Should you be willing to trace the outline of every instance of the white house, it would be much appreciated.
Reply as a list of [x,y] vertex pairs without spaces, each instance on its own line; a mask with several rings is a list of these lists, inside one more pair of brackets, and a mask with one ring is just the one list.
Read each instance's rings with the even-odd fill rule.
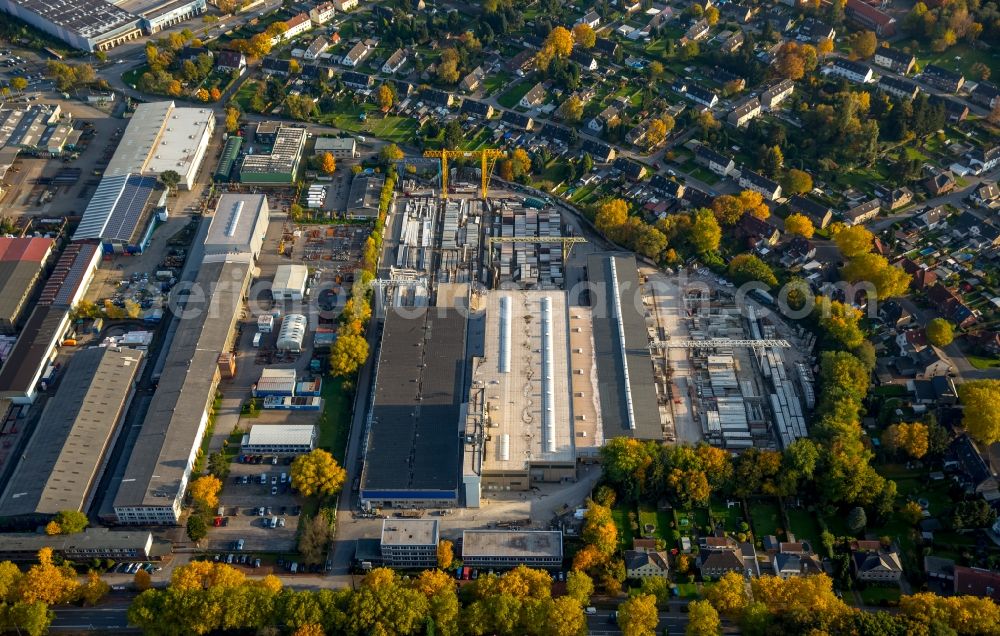
[[331,2],[326,2],[312,8],[309,13],[310,18],[315,27],[321,26],[333,19],[336,10],[334,4]]
[[669,568],[666,553],[654,551],[632,550],[626,550],[624,556],[627,578],[642,579],[656,577],[665,578],[669,577]]
[[313,28],[313,24],[308,14],[303,12],[296,15],[285,22],[288,27],[286,31],[276,36],[272,40],[272,46],[276,45],[284,41],[291,40]]
[[543,103],[546,96],[546,92],[544,86],[540,83],[536,83],[521,99],[519,103],[522,108],[533,108]]
[[355,8],[359,5],[359,0],[332,0],[332,2],[338,11],[346,12],[351,10]]
[[578,20],[576,24],[586,24],[592,28],[596,29],[600,25],[601,19],[599,15],[594,11],[590,11],[584,16]]
[[381,68],[383,74],[394,74],[400,70],[407,61],[407,55],[404,49],[397,49],[385,62]]
[[836,58],[829,69],[831,74],[843,77],[855,83],[867,83],[871,81],[873,76],[873,71],[868,65],[853,61],[840,58]]
[[760,175],[748,169],[744,168],[741,172],[739,183],[742,188],[748,189],[759,193],[766,199],[772,201],[778,199],[781,195],[781,186],[776,182]]

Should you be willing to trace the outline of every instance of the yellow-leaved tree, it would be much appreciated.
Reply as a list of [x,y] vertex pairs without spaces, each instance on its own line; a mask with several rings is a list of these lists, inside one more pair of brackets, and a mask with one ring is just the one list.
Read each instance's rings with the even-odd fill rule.
[[322,449],[315,449],[309,453],[296,458],[291,467],[292,486],[306,496],[331,496],[337,494],[341,489],[346,478],[346,472],[336,461],[330,453]]

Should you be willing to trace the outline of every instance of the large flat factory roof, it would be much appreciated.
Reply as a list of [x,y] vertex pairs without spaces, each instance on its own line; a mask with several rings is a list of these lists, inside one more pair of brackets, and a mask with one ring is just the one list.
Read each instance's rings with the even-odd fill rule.
[[209,108],[176,107],[173,101],[161,101],[141,104],[137,107],[105,172],[109,177],[130,174],[159,174],[164,171],[173,170],[184,178],[197,160],[199,146],[203,143],[207,129],[211,124],[214,114]]
[[260,216],[269,214],[266,197],[261,194],[226,193],[220,196],[205,239],[206,253],[250,251],[260,220]]
[[54,398],[48,402],[39,422],[39,426],[29,442],[0,503],[0,518],[26,515],[53,515],[62,510],[82,510],[86,504],[131,391],[132,385],[144,354],[134,349],[92,348],[80,351],[73,358]]
[[459,424],[462,398],[466,324],[464,315],[454,310],[439,308],[404,308],[391,310],[386,317],[378,363],[375,393],[362,490],[401,492],[453,490],[457,488],[459,468]]
[[137,17],[103,0],[18,0],[17,4],[24,9],[33,13],[58,26],[87,38],[93,38],[127,24],[137,22]]
[[194,440],[205,423],[206,408],[213,398],[218,356],[227,349],[229,336],[241,309],[243,284],[253,267],[249,260],[235,259],[223,262],[202,262],[195,284],[205,291],[206,301],[196,311],[193,299],[184,309],[192,315],[179,320],[158,384],[114,502],[115,508],[137,506],[170,507],[179,495],[188,463],[192,461]]
[[495,291],[488,294],[486,311],[485,352],[473,371],[473,385],[483,387],[486,406],[487,431],[491,439],[485,443],[482,471],[525,470],[533,462],[574,462],[572,398],[570,385],[566,303],[565,293],[557,291]]
[[662,426],[648,345],[648,329],[642,303],[635,256],[595,254],[588,258],[588,276],[592,289],[594,354],[597,361],[601,412],[606,438],[628,436],[640,439],[663,439]]
[[492,530],[464,530],[463,535],[462,552],[463,558],[476,557],[509,557],[531,559],[542,557],[561,558],[563,553],[562,531],[514,531]]

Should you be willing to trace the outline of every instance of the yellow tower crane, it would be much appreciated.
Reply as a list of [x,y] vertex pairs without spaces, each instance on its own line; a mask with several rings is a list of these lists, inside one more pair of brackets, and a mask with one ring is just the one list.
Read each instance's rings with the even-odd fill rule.
[[497,149],[485,149],[468,151],[462,150],[428,150],[424,152],[424,157],[431,158],[439,158],[441,162],[441,198],[448,199],[448,158],[467,158],[478,157],[481,162],[482,181],[481,188],[482,199],[487,199],[488,189],[488,184],[497,160],[506,156],[506,151]]

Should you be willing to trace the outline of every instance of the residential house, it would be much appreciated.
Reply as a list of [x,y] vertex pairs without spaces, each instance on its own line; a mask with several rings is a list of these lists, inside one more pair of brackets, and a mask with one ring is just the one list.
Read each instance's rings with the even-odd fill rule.
[[937,280],[937,276],[935,272],[928,267],[919,264],[908,258],[904,257],[899,261],[898,265],[912,277],[911,286],[918,291],[926,289],[935,284]]
[[847,0],[844,6],[844,16],[850,21],[866,29],[873,31],[881,38],[892,37],[896,32],[896,20],[888,14],[862,0]]
[[945,454],[944,470],[957,476],[960,482],[968,494],[980,494],[992,499],[998,488],[998,480],[971,438],[966,434],[962,434],[952,441]]
[[322,54],[329,48],[329,42],[325,37],[319,36],[313,40],[303,54],[303,59],[313,61],[319,59]]
[[722,177],[729,176],[735,168],[735,163],[732,158],[727,157],[715,151],[703,144],[697,147],[695,151],[695,160],[698,164],[706,167],[712,172]]
[[828,24],[818,19],[811,17],[806,17],[800,25],[797,31],[797,39],[816,43],[824,39],[834,40],[836,37],[836,30]]
[[890,190],[882,190],[881,194],[877,193],[882,203],[883,208],[891,212],[911,204],[914,194],[910,189],[904,186]]
[[791,15],[780,9],[773,9],[766,14],[761,22],[767,22],[773,31],[782,34],[789,32],[795,26],[795,20]]
[[391,79],[387,82],[394,88],[396,96],[398,100],[404,100],[414,92],[415,88],[413,84],[403,80]]
[[922,185],[930,197],[935,197],[941,196],[950,192],[956,187],[955,179],[950,171],[942,171],[922,181]]
[[397,73],[406,63],[408,58],[407,53],[404,49],[400,48],[393,52],[387,60],[383,64],[381,68],[382,73],[391,75]]
[[700,539],[700,549],[697,563],[703,579],[708,580],[717,579],[729,572],[734,572],[743,575],[745,570],[742,551],[737,543],[731,537],[715,537],[711,536]]
[[374,84],[374,79],[369,75],[352,71],[346,71],[341,74],[341,79],[346,87],[356,90],[365,90],[371,88]]
[[598,70],[599,66],[596,57],[592,54],[579,48],[574,48],[570,56],[573,61],[580,65],[582,70],[592,72]]
[[521,71],[523,72],[528,70],[534,62],[534,51],[530,49],[524,49],[517,53],[504,64],[506,70],[513,72]]
[[831,221],[833,216],[833,212],[832,208],[815,200],[807,198],[801,195],[794,195],[789,200],[787,205],[790,211],[807,216],[817,229],[823,229],[827,227]]
[[987,109],[993,109],[1000,101],[1000,89],[994,84],[984,81],[980,81],[970,95],[970,100],[974,103]]
[[689,208],[710,208],[714,200],[713,196],[695,187],[690,186],[686,186],[683,191],[682,200]]
[[692,101],[708,108],[712,108],[718,103],[719,99],[718,95],[714,92],[694,85],[688,87],[685,96]]
[[785,268],[801,267],[812,262],[817,252],[815,244],[811,241],[803,237],[793,236],[790,240],[783,245],[780,251],[780,262]]
[[464,114],[476,115],[484,119],[488,119],[492,117],[495,112],[491,104],[470,99],[464,99],[460,112]]
[[748,213],[744,213],[738,223],[737,228],[741,235],[752,243],[763,242],[767,245],[772,247],[776,245],[780,238],[780,230],[766,220],[761,219]]
[[314,26],[318,27],[323,25],[332,20],[336,12],[336,8],[332,2],[325,2],[312,8],[309,12],[310,19]]
[[341,61],[342,65],[352,68],[356,67],[362,63],[375,49],[377,42],[370,39],[364,39],[353,46],[344,56]]
[[934,207],[928,207],[910,218],[910,225],[919,231],[933,230],[940,226],[948,216],[949,212],[947,208],[943,206],[936,206]]
[[852,544],[852,559],[851,564],[855,577],[860,581],[875,583],[898,583],[902,576],[902,564],[898,553],[893,548],[885,548],[877,541],[857,541]]
[[974,313],[953,290],[939,282],[926,290],[928,298],[941,316],[950,320],[961,328],[965,328],[975,322],[976,318]]
[[965,82],[965,78],[962,74],[954,72],[939,66],[931,64],[926,66],[923,70],[921,76],[923,81],[941,90],[952,93],[957,92]]
[[265,57],[261,63],[261,70],[266,75],[286,76],[290,74],[291,67],[290,60],[276,58],[274,57]]
[[726,54],[733,54],[742,47],[745,41],[745,34],[741,31],[737,31],[725,39],[720,46],[720,51]]
[[582,151],[590,154],[595,163],[608,163],[613,161],[616,156],[616,152],[613,146],[591,139],[584,139],[581,148]]
[[[883,46],[877,48],[873,58],[875,64],[899,74],[905,75],[912,71],[916,64],[916,58],[912,54],[903,52],[897,49]],[[855,2],[862,4],[867,7],[868,5],[860,0],[849,0],[848,3]]]
[[432,104],[439,107],[448,108],[452,107],[455,103],[456,99],[454,95],[450,92],[430,88],[423,90],[420,94],[420,99],[425,103]]
[[288,41],[297,37],[313,28],[313,24],[308,13],[302,12],[285,21],[287,28],[284,32],[272,38],[272,46],[276,45],[283,41]]
[[470,94],[478,90],[486,76],[485,72],[481,66],[477,66],[461,80],[459,86],[460,90]]
[[603,55],[610,57],[613,57],[617,52],[619,48],[619,44],[612,40],[605,38],[597,38],[596,40],[594,49]]
[[841,58],[836,58],[832,63],[830,69],[831,74],[846,78],[850,81],[857,83],[867,83],[872,80],[873,74],[872,68],[865,64]]
[[723,16],[730,20],[743,24],[748,24],[760,8],[753,4],[726,3],[720,8]]
[[846,211],[843,216],[847,225],[858,225],[866,222],[877,216],[881,208],[881,203],[879,199],[875,198],[855,206]]
[[762,92],[760,96],[760,100],[762,108],[769,111],[774,110],[783,100],[792,95],[794,91],[794,82],[788,79],[784,79],[769,84]]
[[568,145],[572,138],[571,130],[567,128],[551,123],[545,123],[538,132],[538,137],[554,141],[558,141]]
[[983,146],[976,149],[970,154],[971,164],[978,169],[979,173],[991,171],[1000,165],[1000,143],[989,147]]
[[1000,332],[996,331],[982,331],[966,335],[966,338],[972,346],[974,350],[993,356],[1000,356]]
[[905,100],[911,100],[916,98],[920,91],[919,86],[915,83],[909,80],[894,77],[890,75],[882,75],[877,83],[877,87],[881,90],[897,98]]
[[760,115],[762,109],[760,101],[757,97],[750,97],[743,100],[737,104],[727,117],[727,122],[737,128],[743,127],[756,117]]
[[620,172],[627,178],[633,181],[639,181],[646,175],[646,167],[639,163],[627,160],[621,156],[613,162],[612,167]]
[[706,19],[700,19],[695,22],[689,27],[682,39],[682,42],[693,41],[697,41],[706,38],[711,28]]
[[242,52],[229,50],[220,50],[216,55],[215,64],[216,68],[222,71],[226,71],[231,72],[235,71],[241,74],[246,70],[247,64],[245,56]]
[[641,10],[641,3],[637,0],[619,0],[618,5],[623,9],[626,14],[631,14]]
[[898,302],[894,300],[889,300],[879,304],[878,309],[879,316],[885,324],[891,328],[896,329],[906,326],[913,320],[913,315]]
[[1000,189],[995,182],[982,182],[979,186],[975,188],[970,196],[971,202],[978,207],[990,207],[1000,199]]
[[955,565],[953,571],[954,595],[968,595],[992,599],[1000,603],[1000,572],[979,568],[973,568]]
[[619,110],[613,106],[608,106],[588,122],[587,127],[592,133],[599,134],[605,130],[610,125],[612,125],[619,120]]
[[534,124],[533,120],[529,117],[520,113],[513,111],[504,111],[501,117],[501,122],[517,128],[530,131]]
[[196,62],[198,57],[203,55],[207,55],[209,59],[214,59],[214,52],[204,47],[188,46],[180,50],[177,54],[176,62],[181,63],[188,61]]
[[1000,228],[988,221],[984,221],[969,211],[966,211],[955,218],[951,226],[952,234],[958,240],[966,239],[973,248],[982,249],[1000,245]]
[[331,0],[338,11],[344,12],[349,11],[357,7],[359,3],[359,0]]
[[760,193],[766,200],[773,201],[781,197],[781,186],[776,182],[756,173],[749,169],[743,168],[739,180],[739,184],[742,188],[751,190]]
[[660,174],[654,174],[651,178],[649,183],[650,187],[671,198],[679,199],[683,197],[685,190],[685,184]]
[[600,15],[595,11],[589,11],[588,13],[578,20],[577,20],[576,24],[586,24],[592,28],[595,29],[600,25],[601,21]]
[[519,105],[523,108],[533,108],[544,103],[547,94],[543,84],[540,82],[534,85],[520,100]]
[[782,579],[819,574],[823,572],[822,566],[818,558],[813,552],[808,543],[791,541],[779,543],[777,553],[772,555],[771,562],[774,575]]
[[950,123],[958,123],[963,121],[968,117],[969,109],[965,103],[954,98],[935,95],[931,95],[929,99],[930,103],[936,105],[940,104],[943,108],[947,119]]
[[624,559],[627,578],[634,579],[659,578],[667,578],[669,574],[669,567],[666,553],[653,550],[625,550]]
[[955,565],[954,560],[947,558],[939,557],[927,554],[924,558],[924,572],[929,582],[938,584],[943,591],[954,591]]

